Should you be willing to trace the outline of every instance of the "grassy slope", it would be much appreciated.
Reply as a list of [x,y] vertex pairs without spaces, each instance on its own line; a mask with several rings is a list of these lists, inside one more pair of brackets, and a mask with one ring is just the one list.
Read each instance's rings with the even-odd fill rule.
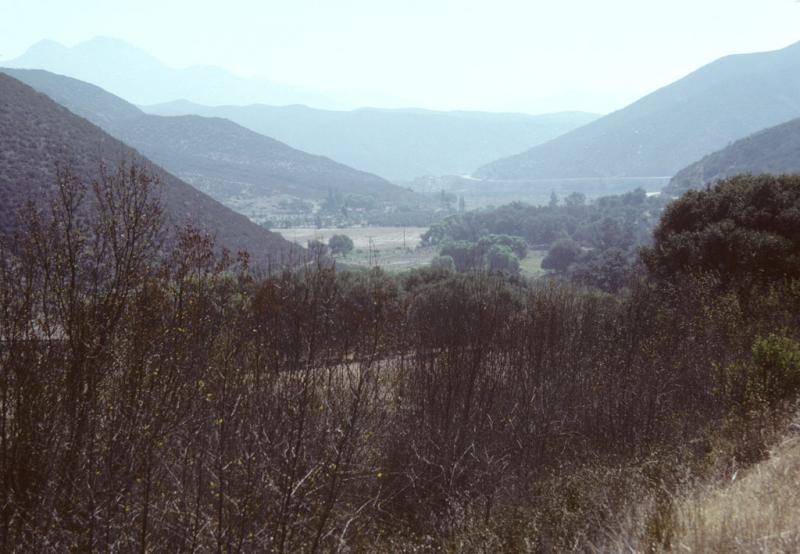
[[[748,465],[739,460],[726,439],[720,436],[714,452],[709,452],[706,458],[706,471],[685,467],[677,471],[686,477],[693,475],[679,490],[660,497],[651,489],[630,494],[617,516],[617,526],[606,533],[606,541],[592,545],[594,552],[629,552],[755,553],[800,552],[800,421],[799,413],[784,432],[770,424],[761,428],[759,434],[765,434],[772,447],[762,461]],[[636,490],[636,480],[627,479],[626,488]]]
[[533,251],[529,251],[526,257],[520,261],[520,270],[523,275],[530,277],[536,277],[541,276],[544,272],[541,268],[542,261],[548,252],[535,250]]
[[768,459],[739,474],[727,485],[709,489],[679,504],[677,511],[678,534],[674,543],[674,550],[688,552],[800,552],[800,450],[800,417],[798,417],[781,443],[772,450]]

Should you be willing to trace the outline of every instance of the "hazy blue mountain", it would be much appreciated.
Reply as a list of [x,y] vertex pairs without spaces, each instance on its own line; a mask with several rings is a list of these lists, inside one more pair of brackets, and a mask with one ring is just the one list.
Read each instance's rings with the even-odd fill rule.
[[411,192],[374,175],[353,169],[321,156],[311,155],[249,130],[225,119],[194,116],[165,117],[145,114],[133,105],[93,85],[74,79],[39,70],[1,69],[14,77],[28,84],[79,115],[93,122],[118,139],[135,148],[179,177],[216,199],[250,216],[257,216],[259,211],[268,211],[271,202],[284,198],[298,198],[304,200],[321,200],[333,189],[345,194],[369,195],[380,201],[392,203],[414,203],[418,198]]
[[716,61],[618,111],[521,154],[496,161],[480,168],[476,173],[479,177],[495,179],[521,179],[599,177],[670,176],[688,164],[749,134],[800,116],[800,42],[779,51],[729,56]]
[[265,80],[241,78],[219,68],[210,66],[196,66],[179,69],[169,67],[153,56],[123,41],[110,38],[98,37],[70,48],[49,40],[39,42],[18,58],[0,62],[4,67],[43,69],[95,84],[116,95],[138,104],[151,104],[171,101],[180,98],[186,98],[199,103],[216,104],[228,103],[239,104],[262,102],[280,105],[298,103],[334,107],[338,105],[328,98],[313,92],[270,82]]
[[690,189],[696,189],[724,178],[739,174],[781,174],[800,173],[800,118],[759,132],[735,142],[723,149],[707,156],[683,169],[674,176],[663,192],[677,196]]
[[476,167],[502,156],[509,155],[546,141],[596,119],[597,115],[578,112],[555,113],[538,116],[508,113],[463,112],[439,112],[416,109],[392,110],[366,108],[352,111],[328,111],[299,106],[278,107],[263,105],[209,107],[186,101],[175,102],[143,108],[146,112],[163,115],[181,115],[192,114],[227,118],[254,131],[271,136],[301,150],[327,156],[351,166],[380,175],[395,182],[408,181],[424,175],[462,175],[471,173]]
[[19,208],[29,199],[37,200],[43,197],[43,192],[55,186],[57,163],[69,164],[73,173],[88,181],[96,177],[100,162],[113,168],[119,161],[133,162],[148,169],[163,182],[162,199],[168,229],[188,223],[213,233],[220,243],[233,251],[248,250],[256,262],[265,263],[272,257],[276,262],[289,250],[297,250],[279,235],[260,227],[162,169],[98,127],[61,106],[43,94],[6,74],[0,73],[0,197],[0,231],[12,231]]

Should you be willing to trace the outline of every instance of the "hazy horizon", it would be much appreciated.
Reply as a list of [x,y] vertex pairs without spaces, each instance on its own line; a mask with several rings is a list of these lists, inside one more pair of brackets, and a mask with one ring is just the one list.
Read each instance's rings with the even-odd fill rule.
[[140,48],[172,67],[215,65],[240,76],[254,76],[336,97],[350,107],[405,108],[540,113],[559,111],[612,112],[720,57],[731,54],[779,49],[800,40],[800,4],[794,0],[729,1],[709,0],[701,5],[683,0],[664,5],[616,0],[599,5],[585,0],[547,5],[511,0],[501,0],[488,9],[481,1],[453,1],[392,3],[346,0],[334,6],[311,0],[277,4],[242,0],[228,2],[226,10],[182,0],[167,3],[151,1],[105,3],[98,0],[77,0],[66,5],[52,0],[13,0],[0,6],[0,63],[18,57],[38,41],[47,39],[71,46],[98,36],[117,38]]

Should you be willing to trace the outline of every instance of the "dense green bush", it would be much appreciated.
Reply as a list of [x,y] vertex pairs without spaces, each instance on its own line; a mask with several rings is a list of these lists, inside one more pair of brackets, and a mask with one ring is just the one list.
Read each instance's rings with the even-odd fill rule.
[[342,234],[335,234],[329,239],[328,246],[333,255],[345,255],[345,256],[353,250],[354,246],[352,239],[346,235]]
[[547,256],[542,261],[542,269],[551,270],[564,275],[570,266],[578,260],[582,254],[582,249],[576,242],[570,239],[562,239],[555,242],[548,252]]
[[441,248],[440,255],[432,263],[440,264],[442,259],[452,259],[455,270],[460,272],[489,270],[515,274],[519,272],[519,260],[527,255],[527,246],[524,240],[519,237],[504,235],[485,235],[476,242],[462,240],[445,242]]
[[494,244],[485,255],[486,266],[489,271],[496,272],[504,272],[514,274],[519,273],[519,259],[509,247],[498,244]]
[[764,398],[771,402],[793,398],[800,392],[800,343],[791,338],[772,333],[765,337],[757,337],[753,345],[753,368],[749,377],[751,387],[758,391]]
[[643,259],[652,275],[669,280],[678,274],[715,272],[723,286],[734,286],[744,290],[765,283],[800,277],[800,177],[742,176],[725,180],[704,191],[690,191],[668,207],[654,232],[654,245],[643,252]]
[[453,257],[448,255],[444,255],[442,256],[438,256],[432,259],[430,264],[431,268],[438,269],[442,269],[448,271],[455,271],[455,263]]
[[454,241],[443,244],[439,256],[452,258],[457,271],[463,272],[480,269],[482,266],[482,258],[478,253],[476,245],[467,241]]
[[489,234],[481,237],[477,243],[477,249],[480,255],[486,255],[492,247],[497,246],[505,247],[509,250],[519,259],[524,259],[527,255],[528,246],[526,242],[523,238],[516,236]]

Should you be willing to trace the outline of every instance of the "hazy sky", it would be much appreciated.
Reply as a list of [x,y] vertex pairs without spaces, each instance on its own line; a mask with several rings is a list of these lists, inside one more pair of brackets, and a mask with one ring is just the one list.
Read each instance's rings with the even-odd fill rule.
[[274,81],[347,96],[355,103],[389,107],[414,106],[441,109],[471,109],[539,112],[574,108],[607,113],[721,56],[732,53],[771,50],[800,41],[800,3],[796,0],[224,0],[0,0],[0,60],[16,57],[37,40],[48,38],[69,45],[100,35],[124,39],[176,67],[198,64],[221,66],[242,75],[260,75]]

